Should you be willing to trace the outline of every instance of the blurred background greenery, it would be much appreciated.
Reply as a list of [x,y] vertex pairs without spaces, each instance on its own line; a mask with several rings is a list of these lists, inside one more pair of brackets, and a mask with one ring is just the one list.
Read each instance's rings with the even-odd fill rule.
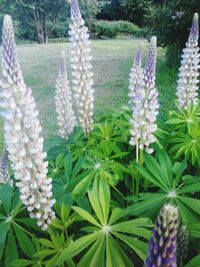
[[[177,63],[180,52],[186,40],[188,31],[191,24],[191,20],[194,12],[200,12],[200,0],[79,0],[81,11],[93,38],[114,38],[125,35],[139,37],[149,37],[154,34],[158,36],[158,44],[166,48],[167,58],[168,64]],[[37,42],[41,43],[54,42],[62,42],[67,38],[70,14],[70,0],[16,0],[0,0],[0,22],[2,23],[3,17],[5,13],[12,15],[16,27],[17,39],[19,43],[28,42]]]

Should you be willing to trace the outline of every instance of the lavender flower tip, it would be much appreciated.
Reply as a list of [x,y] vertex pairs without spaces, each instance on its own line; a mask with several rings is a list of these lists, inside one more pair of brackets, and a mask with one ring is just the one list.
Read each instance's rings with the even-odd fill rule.
[[199,18],[198,13],[195,13],[193,18],[193,22],[198,23]]
[[155,36],[153,36],[150,41],[150,45],[152,48],[156,48],[157,46],[157,37]]

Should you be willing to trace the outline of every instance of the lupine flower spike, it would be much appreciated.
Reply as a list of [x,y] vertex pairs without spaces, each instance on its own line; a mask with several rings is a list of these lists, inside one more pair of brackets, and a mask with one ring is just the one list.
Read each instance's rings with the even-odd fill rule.
[[179,108],[183,108],[188,109],[189,105],[192,104],[196,104],[198,100],[198,87],[199,81],[198,77],[199,75],[200,61],[200,57],[198,44],[199,32],[199,26],[198,15],[196,12],[194,15],[192,26],[190,32],[189,38],[186,44],[186,48],[183,49],[182,59],[181,64],[181,66],[179,70],[179,76],[177,89],[178,105]]
[[15,175],[16,183],[20,190],[20,198],[30,213],[30,216],[38,219],[38,225],[42,227],[45,230],[51,222],[54,217],[54,211],[52,211],[52,207],[54,204],[54,200],[51,200],[52,192],[51,193],[52,184],[51,186],[52,179],[47,177],[48,168],[47,170],[48,162],[43,161],[47,155],[43,151],[43,138],[41,135],[42,128],[38,119],[39,114],[30,88],[25,85],[17,56],[13,26],[10,16],[6,15],[3,24],[2,49],[3,53],[2,64],[2,76],[1,85],[2,91],[1,95],[2,101],[1,106],[4,110],[4,130],[5,140],[8,152],[9,159]]
[[13,181],[10,177],[9,173],[8,160],[8,152],[6,148],[5,147],[1,155],[0,160],[0,184],[2,184],[9,183],[11,187],[12,185],[13,187]]
[[158,102],[158,93],[155,84],[156,57],[156,37],[152,37],[150,42],[150,46],[145,68],[144,67],[143,76],[141,72],[137,78],[138,87],[135,91],[135,95],[133,99],[133,108],[131,124],[132,126],[131,130],[131,134],[130,145],[136,145],[136,148],[145,149],[148,153],[152,153],[154,150],[148,147],[155,141],[154,132],[156,131],[157,127],[156,123],[155,123],[158,112],[159,105]]
[[141,81],[143,77],[143,69],[141,65],[142,57],[142,52],[141,48],[138,48],[135,55],[133,63],[129,76],[129,103],[132,105],[136,96],[138,90],[140,90],[141,82]]
[[93,75],[91,61],[92,60],[91,53],[90,43],[88,30],[82,17],[80,12],[77,0],[71,0],[71,21],[69,35],[70,35],[71,49],[71,57],[72,79],[74,95],[76,101],[76,105],[78,113],[79,122],[86,135],[92,130],[93,116],[93,104],[94,100],[93,79]]
[[59,67],[58,76],[56,84],[56,91],[55,100],[57,115],[57,119],[59,130],[59,135],[62,137],[67,139],[69,136],[73,131],[76,124],[76,120],[73,109],[72,104],[72,97],[68,79],[67,77],[66,64],[66,59],[64,51],[62,54],[62,58]]
[[178,218],[178,209],[170,204],[167,204],[161,209],[157,219],[156,225],[153,233],[153,237],[151,239],[149,244],[148,255],[145,262],[146,267],[177,267],[177,259],[176,255],[177,245]]

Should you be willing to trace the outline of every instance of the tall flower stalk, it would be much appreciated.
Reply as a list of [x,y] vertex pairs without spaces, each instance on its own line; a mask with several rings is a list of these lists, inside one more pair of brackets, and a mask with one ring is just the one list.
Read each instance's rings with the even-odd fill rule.
[[156,225],[154,229],[153,236],[151,239],[149,244],[148,255],[145,262],[146,267],[177,267],[177,258],[176,254],[177,246],[178,219],[178,209],[173,206],[168,204],[163,207],[160,211],[159,216],[158,214]]
[[138,90],[140,90],[141,82],[143,78],[143,69],[141,65],[142,63],[142,52],[141,48],[138,48],[135,55],[133,63],[129,76],[129,103],[132,104],[133,104],[135,98]]
[[138,158],[139,150],[145,149],[148,153],[152,153],[154,151],[149,147],[155,140],[154,133],[157,129],[156,120],[158,113],[159,106],[158,101],[158,94],[157,90],[155,86],[156,58],[156,37],[152,37],[150,42],[150,46],[145,68],[142,74],[141,69],[137,78],[137,86],[134,90],[133,105],[133,109],[131,123],[132,127],[130,132],[131,134],[130,144],[136,146],[136,159],[138,162]]
[[10,177],[8,163],[8,152],[6,148],[5,147],[0,157],[0,184],[2,184],[9,183],[11,187],[12,185],[13,187],[13,181]]
[[51,200],[52,192],[51,193],[52,184],[51,186],[52,178],[47,178],[48,166],[48,162],[43,161],[47,155],[43,151],[43,138],[41,134],[42,130],[38,117],[39,114],[30,88],[25,85],[22,74],[17,55],[14,32],[11,18],[7,15],[4,19],[3,25],[2,46],[3,55],[2,60],[2,78],[1,82],[2,94],[1,92],[2,101],[1,106],[4,110],[4,130],[5,140],[8,152],[9,159],[15,175],[16,183],[20,190],[20,198],[30,213],[30,216],[38,219],[38,226],[41,226],[45,230],[51,222],[54,217],[54,211],[52,211],[52,207],[54,204],[54,200]]
[[88,134],[92,130],[94,101],[93,78],[92,66],[91,61],[92,60],[91,53],[90,43],[88,29],[85,25],[85,23],[81,15],[79,7],[77,0],[71,0],[71,19],[69,35],[70,35],[71,49],[71,57],[72,79],[74,95],[76,102],[77,111],[80,124],[83,129],[85,134]]
[[72,97],[66,70],[66,59],[64,51],[62,54],[62,58],[59,67],[58,76],[56,84],[55,99],[56,108],[57,114],[57,121],[59,129],[59,135],[63,137],[64,138],[68,138],[69,136],[73,131],[76,124],[76,120],[73,109],[72,104]]
[[182,59],[181,64],[181,66],[179,70],[179,76],[177,89],[178,105],[179,108],[183,108],[188,109],[189,105],[192,104],[196,104],[198,100],[198,86],[199,82],[198,75],[199,77],[200,60],[200,56],[198,44],[199,32],[199,24],[198,15],[199,14],[195,13],[193,19],[193,21],[188,40],[186,44],[186,48],[183,49]]

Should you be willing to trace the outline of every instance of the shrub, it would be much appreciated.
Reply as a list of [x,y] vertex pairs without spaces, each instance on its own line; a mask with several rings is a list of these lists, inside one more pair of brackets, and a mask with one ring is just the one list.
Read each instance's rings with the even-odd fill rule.
[[124,34],[129,35],[140,36],[141,29],[136,25],[130,22],[126,21],[114,21],[98,20],[100,21],[96,21],[93,25],[93,31],[97,36],[99,38],[114,38],[119,34]]

